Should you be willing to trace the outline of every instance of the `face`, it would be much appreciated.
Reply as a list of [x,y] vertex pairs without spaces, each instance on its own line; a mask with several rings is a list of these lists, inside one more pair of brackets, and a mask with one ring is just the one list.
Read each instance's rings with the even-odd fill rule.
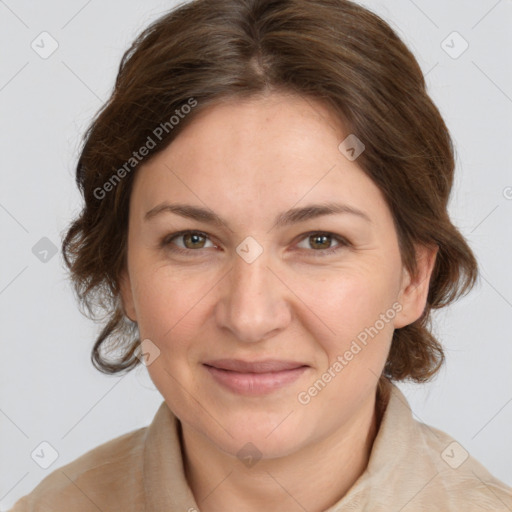
[[[348,134],[324,106],[313,101],[275,93],[262,99],[218,104],[201,112],[167,148],[137,170],[130,203],[127,270],[122,281],[122,300],[127,315],[138,324],[141,340],[149,340],[149,374],[173,412],[186,427],[200,433],[224,452],[234,454],[250,441],[267,457],[283,456],[326,438],[350,424],[375,390],[389,351],[393,330],[415,321],[423,311],[433,259],[429,252],[420,262],[419,281],[414,281],[402,266],[393,218],[378,187],[337,148]],[[338,212],[329,214],[311,205],[339,204]],[[177,204],[208,210],[210,215],[193,216],[193,208],[173,209]]]

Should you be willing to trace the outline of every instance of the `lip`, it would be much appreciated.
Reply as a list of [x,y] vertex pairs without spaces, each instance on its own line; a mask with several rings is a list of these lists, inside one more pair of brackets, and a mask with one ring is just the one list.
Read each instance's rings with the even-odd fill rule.
[[278,360],[246,361],[234,359],[221,359],[213,361],[208,361],[202,364],[214,379],[218,383],[236,393],[250,396],[266,394],[277,390],[297,380],[309,367],[309,366],[299,362]]
[[284,360],[268,359],[257,361],[246,361],[239,359],[218,359],[216,360],[206,361],[204,364],[215,368],[242,373],[260,373],[277,372],[295,369],[299,367],[308,366],[303,363],[294,361]]

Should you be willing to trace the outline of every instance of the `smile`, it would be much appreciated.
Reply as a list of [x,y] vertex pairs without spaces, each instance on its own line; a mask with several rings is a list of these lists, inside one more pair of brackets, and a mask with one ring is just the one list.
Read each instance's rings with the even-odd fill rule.
[[282,388],[297,380],[309,367],[305,364],[283,361],[274,361],[248,362],[237,360],[217,360],[219,361],[208,362],[203,365],[217,383],[235,393],[249,396],[253,396],[267,394]]

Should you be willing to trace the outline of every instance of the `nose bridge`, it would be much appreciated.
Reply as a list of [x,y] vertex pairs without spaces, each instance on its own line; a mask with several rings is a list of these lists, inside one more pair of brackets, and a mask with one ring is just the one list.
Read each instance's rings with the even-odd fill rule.
[[266,251],[258,250],[250,239],[245,246],[243,241],[237,249],[237,253],[233,259],[233,268],[223,295],[219,305],[218,318],[219,325],[230,330],[239,341],[253,342],[263,340],[286,325],[290,316],[280,281],[275,277],[268,267],[272,266]]

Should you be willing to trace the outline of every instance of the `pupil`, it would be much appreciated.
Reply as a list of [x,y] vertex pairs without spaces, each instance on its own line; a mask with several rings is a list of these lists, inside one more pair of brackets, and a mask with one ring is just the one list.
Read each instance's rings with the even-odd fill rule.
[[199,242],[202,235],[192,234],[187,235],[191,238],[192,245],[197,245],[197,242]]
[[[315,245],[317,243],[321,245],[327,243],[329,243],[325,241],[329,238],[327,235],[318,235],[313,237]],[[323,243],[322,241],[323,239]]]

